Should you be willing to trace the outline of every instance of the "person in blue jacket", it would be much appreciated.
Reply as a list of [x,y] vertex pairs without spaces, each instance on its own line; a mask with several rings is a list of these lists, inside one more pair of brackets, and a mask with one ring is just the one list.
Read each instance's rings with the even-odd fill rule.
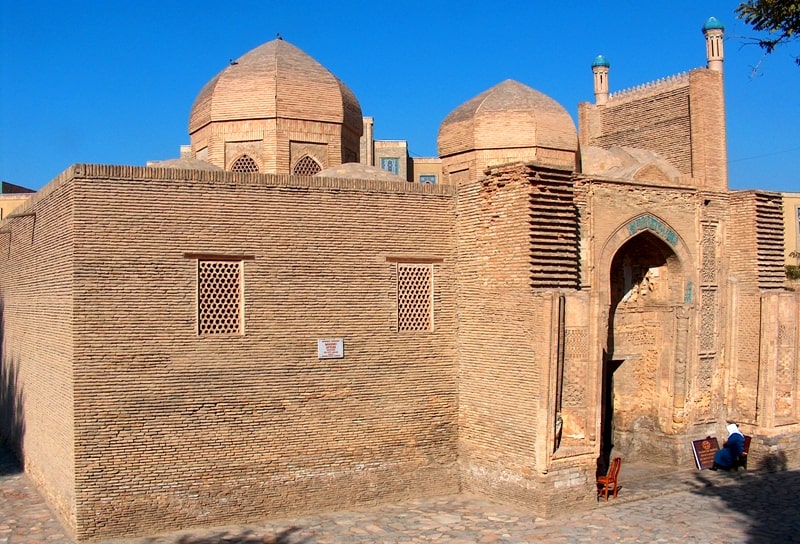
[[715,455],[712,470],[731,470],[739,460],[744,450],[744,437],[735,423],[731,423],[726,427],[729,433],[729,437],[722,447]]

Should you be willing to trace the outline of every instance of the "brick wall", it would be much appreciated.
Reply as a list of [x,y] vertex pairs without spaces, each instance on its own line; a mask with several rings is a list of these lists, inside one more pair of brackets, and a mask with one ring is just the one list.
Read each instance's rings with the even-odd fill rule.
[[315,156],[324,168],[341,164],[344,159],[345,151],[350,150],[357,158],[358,154],[358,138],[344,128],[341,124],[295,119],[272,118],[263,120],[228,121],[223,123],[212,123],[203,127],[191,135],[192,145],[195,155],[202,149],[207,149],[204,160],[223,168],[229,168],[231,163],[245,147],[256,161],[262,173],[289,174],[294,163],[301,157],[292,157],[290,147],[292,142],[301,142],[323,146],[327,151],[321,156]]
[[705,69],[697,69],[689,72],[691,120],[692,133],[691,138],[692,176],[702,180],[705,187],[712,190],[728,190],[726,123],[723,76],[721,72]]
[[682,173],[695,179],[698,184],[713,190],[727,190],[727,162],[724,93],[722,74],[708,69],[697,69],[690,72],[642,85],[635,88],[611,94],[606,105],[601,106],[585,103],[579,104],[580,136],[581,145],[603,147],[620,146],[651,150],[661,155]]
[[[458,491],[456,456],[455,286],[453,261],[452,188],[356,181],[276,178],[267,176],[82,165],[75,168],[66,186],[74,197],[74,297],[75,477],[78,538],[89,539],[154,532],[184,526],[222,524]],[[244,256],[244,335],[198,336],[196,320],[197,255]],[[434,268],[434,331],[397,332],[394,271],[398,258],[429,260]],[[317,339],[343,338],[344,359],[317,359]],[[30,335],[33,343],[51,332],[39,328]],[[70,413],[67,406],[54,412],[60,417]],[[69,203],[54,197],[58,208]]]
[[[200,525],[222,525],[464,490],[523,506],[542,516],[590,504],[597,458],[602,354],[613,257],[637,233],[638,217],[671,248],[669,304],[696,308],[700,301],[689,281],[728,297],[716,278],[732,277],[730,302],[715,303],[713,320],[687,314],[681,350],[662,345],[662,357],[645,371],[658,375],[646,401],[665,429],[640,434],[654,460],[686,462],[651,452],[672,451],[692,422],[691,403],[699,397],[697,345],[729,356],[728,405],[743,424],[755,424],[755,409],[766,388],[783,384],[770,401],[785,425],[796,425],[783,400],[796,395],[797,300],[781,302],[783,318],[768,330],[779,340],[767,367],[760,366],[763,306],[759,283],[759,251],[749,251],[766,230],[735,219],[771,210],[769,199],[733,195],[728,225],[724,199],[694,189],[580,179],[574,187],[571,173],[530,164],[495,167],[479,181],[450,186],[126,167],[75,165],[0,226],[0,291],[3,307],[3,407],[21,416],[2,419],[3,434],[22,446],[26,468],[80,539],[99,539]],[[233,259],[242,262],[244,334],[197,335],[198,259]],[[432,270],[432,330],[398,330],[399,265],[404,263]],[[765,456],[774,450],[794,461],[784,442],[768,442],[788,428],[753,431]],[[319,339],[342,339],[344,358],[321,359],[316,352]],[[671,309],[664,305],[663,339],[673,334]],[[564,437],[556,439],[556,411],[561,403]],[[711,340],[700,338],[706,320]],[[716,265],[718,243],[726,256]]]
[[26,473],[34,480],[70,530],[75,529],[73,432],[73,293],[72,273],[74,264],[72,219],[74,191],[63,175],[7,216],[0,229],[0,306],[2,321],[2,358],[0,362],[0,406],[2,410],[0,434],[18,454]]
[[593,139],[590,144],[601,147],[619,146],[648,149],[659,153],[685,175],[692,175],[691,153],[691,132],[689,102],[689,87],[687,85],[664,91],[652,96],[645,96],[618,104],[611,99],[606,107],[598,109],[602,118],[603,134]]
[[[551,384],[554,349],[557,343],[552,326],[557,297],[553,291],[532,288],[534,282],[532,254],[538,249],[531,225],[532,213],[539,210],[530,202],[538,186],[533,172],[526,166],[496,169],[480,182],[459,185],[457,230],[458,237],[459,317],[459,457],[464,491],[480,493],[497,500],[519,504],[545,515],[566,504],[575,505],[590,496],[586,475],[571,462],[565,470],[546,477],[553,446],[554,401]],[[577,265],[573,260],[569,285],[576,285]],[[575,219],[571,201],[566,206],[567,215]],[[571,256],[577,260],[577,251],[572,238]],[[546,233],[539,232],[539,244]]]
[[533,298],[530,288],[529,235],[526,230],[528,209],[526,196],[529,190],[527,179],[510,180],[502,190],[489,178],[485,182],[459,186],[458,225],[459,329],[459,450],[464,490],[515,502],[523,501],[524,491],[533,480],[537,464],[535,450],[539,414],[537,396],[541,386],[542,361],[548,359],[536,339],[544,336],[548,308]]

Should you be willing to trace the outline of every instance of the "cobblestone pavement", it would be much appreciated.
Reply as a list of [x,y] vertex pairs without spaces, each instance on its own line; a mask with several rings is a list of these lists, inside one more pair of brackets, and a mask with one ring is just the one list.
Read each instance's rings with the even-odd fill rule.
[[[545,520],[531,516],[522,509],[493,503],[476,497],[454,496],[417,500],[375,507],[232,527],[189,530],[144,538],[107,540],[104,544],[226,544],[425,543],[513,543],[542,542],[565,543],[600,542],[779,543],[800,541],[800,472],[788,471],[773,473],[725,473],[670,470],[656,467],[623,465],[620,496],[589,511],[566,512],[557,518]],[[0,451],[0,544],[73,544],[34,486],[5,451]]]

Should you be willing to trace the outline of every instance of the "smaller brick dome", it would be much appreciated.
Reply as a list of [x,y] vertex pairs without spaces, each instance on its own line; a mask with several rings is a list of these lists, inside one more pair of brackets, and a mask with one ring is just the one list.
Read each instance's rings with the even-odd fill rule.
[[548,96],[516,81],[509,79],[476,96],[451,112],[441,124],[438,137],[439,154],[442,158],[460,153],[483,149],[544,148],[562,151],[578,152],[578,138],[574,122],[564,107]]
[[618,179],[678,183],[681,177],[680,171],[661,156],[653,151],[635,148],[614,146],[607,148],[603,148],[592,146],[583,146],[581,150],[582,174]]

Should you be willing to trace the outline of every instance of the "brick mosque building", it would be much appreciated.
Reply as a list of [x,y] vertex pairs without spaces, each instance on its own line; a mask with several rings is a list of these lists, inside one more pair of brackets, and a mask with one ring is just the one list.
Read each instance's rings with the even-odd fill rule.
[[188,121],[191,144],[181,158],[142,167],[74,164],[0,223],[0,307],[2,318],[2,434],[77,539],[92,540],[200,525],[220,525],[418,497],[463,492],[524,506],[539,516],[595,503],[595,475],[608,457],[692,467],[691,440],[722,432],[731,419],[753,438],[749,468],[800,466],[798,293],[784,289],[781,196],[775,193],[727,190],[722,27],[714,18],[706,22],[707,66],[618,93],[609,93],[609,62],[601,56],[593,64],[595,101],[579,107],[579,127],[557,101],[516,81],[505,81],[457,107],[440,125],[437,184],[410,183],[363,160],[372,149],[357,98],[341,81],[299,49],[279,39],[260,46],[227,67],[200,91]]

